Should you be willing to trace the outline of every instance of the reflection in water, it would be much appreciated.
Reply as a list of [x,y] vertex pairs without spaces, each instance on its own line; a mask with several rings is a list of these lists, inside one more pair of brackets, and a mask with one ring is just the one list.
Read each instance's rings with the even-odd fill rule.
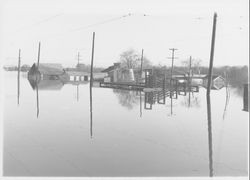
[[39,88],[39,90],[61,90],[64,85],[62,81],[58,80],[43,80],[37,81],[32,79],[28,79],[30,84],[33,89]]
[[76,98],[77,96],[77,101],[79,101],[79,85],[75,85],[77,86],[77,95]]
[[[78,102],[79,100],[79,85],[89,83],[85,81],[81,82],[63,82],[60,80],[51,80],[47,79],[43,80],[32,79],[28,79],[29,82],[32,88],[32,89],[36,91],[36,97],[37,115],[37,119],[39,115],[39,90],[47,91],[58,91],[62,89],[65,83],[68,84],[70,84],[76,86],[77,90],[76,98]],[[18,74],[18,94],[17,92],[18,103],[19,105],[19,96],[20,92],[19,88],[20,84],[20,77]],[[92,93],[92,88],[91,90],[91,95]]]
[[200,105],[201,101],[200,98],[193,93],[195,92],[188,92],[188,97],[183,98],[183,101],[181,101],[181,105],[182,105],[189,108],[199,108],[202,106]]
[[39,96],[38,91],[39,93],[38,86],[36,86],[36,94],[37,108],[37,119],[39,115]]
[[230,91],[229,86],[226,86],[226,98],[224,110],[223,115],[223,120],[224,120],[226,115],[227,109],[229,103],[230,97]]
[[140,90],[140,117],[142,117],[142,94]]
[[152,110],[152,106],[155,102],[154,101],[154,93],[152,92],[145,92],[144,95],[144,109],[151,110]]
[[[118,95],[112,92],[114,90],[106,90],[85,86],[76,87],[70,84],[60,91],[41,91],[41,84],[36,86],[33,93],[28,82],[23,84],[20,77],[22,94],[20,98],[20,105],[24,105],[21,109],[16,106],[16,96],[8,98],[7,115],[5,121],[5,139],[4,169],[6,175],[15,175],[28,176],[22,165],[15,165],[16,161],[9,157],[8,152],[21,159],[34,175],[40,176],[85,176],[83,169],[92,176],[125,176],[156,176],[219,176],[224,175],[229,176],[248,175],[245,171],[247,164],[245,160],[247,156],[244,149],[248,145],[244,141],[248,131],[245,121],[236,121],[237,115],[245,114],[236,109],[240,105],[238,100],[228,104],[228,112],[227,121],[221,121],[225,103],[225,90],[215,91],[211,94],[211,101],[216,102],[213,113],[217,118],[213,117],[213,126],[212,128],[211,105],[210,98],[205,101],[203,88],[199,94],[201,101],[201,110],[194,109],[187,111],[186,107],[180,106],[179,102],[186,98],[187,106],[192,107],[192,92],[187,92],[186,97],[179,94],[177,100],[166,95],[168,102],[164,105],[158,104],[159,92],[149,94],[154,110],[144,113],[144,92],[133,93],[123,92],[133,96],[138,103],[134,110],[129,112],[132,121],[125,121],[127,116],[126,108],[118,104]],[[111,124],[104,128],[98,126],[98,132],[104,137],[93,143],[95,128],[92,120],[104,120]],[[95,101],[99,99],[111,101],[105,109],[98,110],[101,116],[93,116],[93,110],[97,102],[101,108],[106,103],[102,101]],[[218,123],[225,123],[224,135],[227,139],[221,143],[218,139]],[[5,83],[13,95],[18,91],[12,87],[16,84],[18,74],[14,74],[14,80],[12,75],[11,83]],[[170,114],[170,105],[172,99],[172,113],[176,114],[171,121],[166,121],[166,114]],[[110,119],[113,109],[120,113],[116,122]],[[221,144],[221,150],[222,158],[218,160],[218,151],[214,151],[217,144]],[[196,120],[202,119],[206,110],[208,117],[204,130],[204,123]],[[83,118],[89,115],[87,124],[79,121],[77,117]],[[39,98],[42,98],[41,102],[42,112],[47,112],[48,114],[39,113]],[[83,100],[76,103],[76,90]],[[80,168],[70,170],[68,162]],[[139,114],[144,122],[135,122]],[[32,107],[30,103],[36,97],[36,104]],[[50,84],[43,89],[61,89],[59,88],[52,88]],[[25,112],[37,107],[32,114]],[[57,121],[51,121],[50,113],[54,113],[53,118]],[[235,96],[231,96],[229,101],[236,100]],[[217,135],[212,136],[215,126]],[[37,116],[41,122],[33,121]],[[39,147],[30,149],[34,144]],[[83,131],[87,127],[87,134]],[[235,131],[230,131],[233,126]],[[232,149],[228,152],[229,145]],[[228,116],[235,113],[236,116]],[[216,159],[212,156],[216,153]],[[61,107],[56,107],[59,103]],[[73,117],[74,121],[69,121]],[[45,162],[46,166],[41,165]],[[33,142],[34,136],[36,141]],[[247,120],[245,115],[244,120]]]
[[172,100],[173,100],[172,96],[170,97],[171,99],[171,117],[173,114],[173,104]]
[[93,133],[93,128],[92,130],[93,125],[93,121],[92,120],[93,117],[92,114],[93,116],[92,111],[92,84],[91,82],[89,88],[90,86],[90,136],[92,139]]
[[20,98],[20,69],[18,70],[17,79],[17,103],[19,106]]
[[210,94],[207,94],[207,111],[208,127],[208,138],[209,154],[209,176],[212,177],[213,175],[213,157],[212,142],[212,129],[211,114],[211,107]]
[[127,107],[127,109],[132,110],[134,106],[138,104],[139,98],[136,94],[136,91],[132,91],[119,89],[113,89],[113,92],[118,96],[119,102],[122,106]]

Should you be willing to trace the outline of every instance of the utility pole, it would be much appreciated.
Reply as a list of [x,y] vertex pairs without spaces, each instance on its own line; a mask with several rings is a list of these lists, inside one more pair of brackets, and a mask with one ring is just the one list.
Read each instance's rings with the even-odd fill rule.
[[144,50],[142,48],[141,61],[141,68],[140,70],[141,74],[141,78],[142,76],[143,69],[142,71],[143,67],[143,56]]
[[38,56],[37,67],[39,67],[40,57],[40,53],[41,43],[39,42],[38,52]]
[[212,121],[211,116],[212,118],[211,112],[211,108],[210,93],[212,77],[213,69],[213,63],[214,51],[215,41],[216,29],[217,13],[215,12],[213,17],[213,21],[212,38],[211,45],[210,58],[209,71],[208,76],[207,93],[207,109],[208,127],[208,139],[209,145],[208,143],[209,149],[209,167],[210,172],[209,174],[211,178],[213,175],[213,155],[212,138]]
[[95,36],[95,32],[93,32],[92,46],[92,50],[91,63],[91,68],[90,81],[90,85],[92,88],[93,82],[93,68],[94,54],[94,50]]
[[172,81],[173,71],[173,65],[174,59],[177,59],[177,57],[174,57],[174,52],[179,49],[173,48],[168,49],[172,51],[172,57],[169,57],[169,59],[172,59],[171,72],[171,79]]
[[212,78],[213,68],[213,64],[214,50],[215,42],[216,28],[217,14],[216,12],[214,13],[213,22],[212,38],[211,44],[210,59],[209,69],[208,76],[207,92],[207,96],[211,95],[210,94],[211,84]]
[[172,52],[172,57],[169,57],[169,59],[172,59],[171,72],[170,86],[171,91],[170,94],[171,99],[172,97],[172,83],[173,69],[173,65],[174,59],[177,59],[177,57],[174,57],[174,52],[178,49],[174,48],[170,48],[169,50],[173,51]]
[[93,133],[93,122],[92,117],[93,119],[92,110],[92,93],[93,77],[93,69],[94,53],[94,48],[95,36],[95,32],[93,32],[92,46],[92,50],[91,63],[91,67],[90,82],[90,135],[92,139]]
[[188,85],[188,91],[189,95],[188,102],[188,107],[190,107],[191,101],[191,93],[190,95],[191,91],[191,83],[192,81],[191,76],[191,72],[192,60],[192,56],[190,56],[189,63],[189,70]]
[[77,66],[79,66],[80,60],[80,52],[78,52],[77,57]]
[[188,81],[189,85],[188,83],[189,87],[189,92],[191,88],[191,86],[190,88],[191,84],[191,80],[192,82],[191,77],[191,73],[192,69],[191,71],[192,65],[192,56],[190,56],[189,63],[189,80],[188,78],[189,82]]
[[191,77],[191,73],[192,63],[192,56],[190,56],[189,63],[189,77]]

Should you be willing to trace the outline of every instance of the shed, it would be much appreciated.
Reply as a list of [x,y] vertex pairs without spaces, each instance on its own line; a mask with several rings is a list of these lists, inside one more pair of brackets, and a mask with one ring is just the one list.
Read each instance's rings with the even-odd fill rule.
[[[215,89],[218,90],[224,87],[225,85],[225,80],[222,76],[218,75],[214,75],[212,76],[211,89]],[[203,85],[206,89],[207,88],[208,80],[208,75],[204,77],[203,80]]]
[[126,82],[126,83],[130,82],[134,82],[135,80],[134,74],[134,70],[133,69],[129,69],[121,67],[121,63],[114,63],[114,65],[112,66],[110,66],[102,71],[102,73],[107,73],[108,75],[109,76],[105,78],[107,79],[107,78],[112,82]]
[[31,79],[39,80],[42,79],[55,80],[60,79],[61,76],[65,78],[66,74],[64,69],[63,68],[61,64],[55,63],[39,63],[39,67],[37,63],[34,63],[30,69],[28,73],[28,78]]

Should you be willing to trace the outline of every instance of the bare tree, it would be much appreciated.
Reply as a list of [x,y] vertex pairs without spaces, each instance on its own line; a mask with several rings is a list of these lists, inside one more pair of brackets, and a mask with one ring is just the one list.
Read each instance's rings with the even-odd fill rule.
[[139,62],[139,56],[135,51],[134,49],[130,49],[124,52],[120,55],[120,61],[123,67],[125,67],[129,69],[134,68],[136,68],[138,66]]
[[[140,68],[141,62],[141,54],[140,54],[136,51],[134,49],[130,49],[124,52],[120,55],[120,60],[122,67],[124,67],[130,69]],[[151,66],[151,63],[149,59],[144,55],[143,60],[143,68],[147,68]]]
[[[198,59],[192,59],[191,66],[193,74],[194,73],[196,73],[200,74],[200,68],[202,60]],[[190,62],[188,58],[187,60],[185,60],[181,62],[183,66],[188,73],[189,69],[190,64],[189,64]]]

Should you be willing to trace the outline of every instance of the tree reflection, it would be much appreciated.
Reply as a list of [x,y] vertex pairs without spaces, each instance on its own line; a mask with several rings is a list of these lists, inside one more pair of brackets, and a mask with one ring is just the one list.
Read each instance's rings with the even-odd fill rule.
[[195,94],[190,92],[187,94],[189,95],[183,98],[183,101],[181,101],[181,105],[187,107],[191,107],[200,108],[201,106],[201,101],[199,97],[194,95]]
[[138,105],[140,98],[140,96],[137,96],[136,91],[132,91],[119,89],[113,89],[113,91],[117,96],[119,100],[119,103],[123,106],[130,110],[131,110],[135,107],[134,106]]

